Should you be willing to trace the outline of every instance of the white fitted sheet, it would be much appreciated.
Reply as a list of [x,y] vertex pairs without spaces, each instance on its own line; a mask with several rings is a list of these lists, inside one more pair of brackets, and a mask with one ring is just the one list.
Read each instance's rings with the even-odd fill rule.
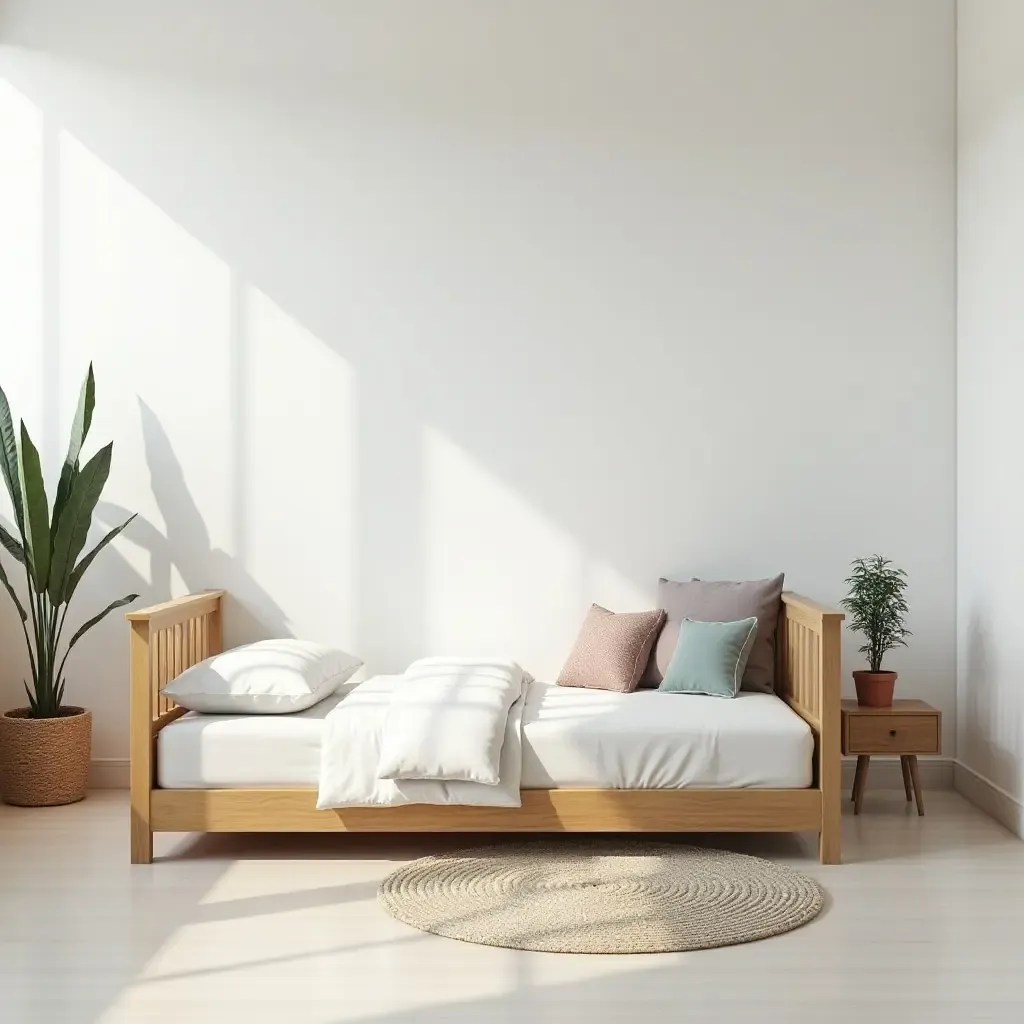
[[[565,687],[537,682],[530,685],[523,714],[523,788],[582,787],[613,788],[679,788],[689,786],[724,788],[805,788],[812,783],[813,736],[808,726],[782,701],[772,695],[742,692],[735,700],[643,690],[630,694]],[[207,715],[188,713],[159,732],[157,747],[157,778],[164,788],[265,788],[316,787],[319,779],[320,749],[324,718],[351,687],[305,711],[284,715]]]
[[813,735],[808,725],[780,699],[770,694],[742,692],[734,699],[643,690],[629,694],[534,683],[529,690],[523,717],[523,788],[582,787],[611,788],[806,788],[812,783]]
[[157,780],[163,788],[316,788],[319,776],[321,740],[326,716],[344,696],[347,689],[297,713],[266,715],[213,715],[190,712],[159,731],[157,742]]

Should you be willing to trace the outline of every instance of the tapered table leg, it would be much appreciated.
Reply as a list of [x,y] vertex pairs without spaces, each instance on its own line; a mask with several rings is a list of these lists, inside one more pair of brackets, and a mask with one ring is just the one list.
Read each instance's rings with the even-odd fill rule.
[[908,755],[908,759],[914,794],[916,799],[917,808],[919,816],[924,816],[923,796],[918,769],[917,755]]
[[867,777],[870,759],[870,755],[858,755],[853,792],[854,813],[859,814],[861,809],[862,799]]
[[909,763],[910,759],[910,755],[901,755],[900,759],[906,798],[907,802],[911,802],[913,798],[912,782]]

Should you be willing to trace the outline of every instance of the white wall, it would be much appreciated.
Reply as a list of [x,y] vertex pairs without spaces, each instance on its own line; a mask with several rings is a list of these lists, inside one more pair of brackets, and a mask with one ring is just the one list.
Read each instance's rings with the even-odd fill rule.
[[958,358],[959,385],[958,568],[959,671],[958,676],[958,785],[1024,836],[1024,634],[1020,615],[1024,593],[1024,464],[1021,441],[1024,431],[1021,383],[1024,373],[1024,6],[1016,0],[961,0],[959,8],[958,139],[959,143]]
[[[835,602],[850,558],[882,550],[911,573],[914,646],[892,657],[905,693],[931,698],[945,711],[952,754],[955,692],[954,503],[954,10],[952,0],[692,0],[688,2],[172,2],[7,2],[0,28],[4,230],[0,231],[0,378],[37,432],[51,467],[59,459],[79,377],[94,357],[100,393],[95,439],[115,438],[115,466],[101,517],[105,525],[132,508],[142,515],[96,572],[79,608],[136,586],[148,600],[215,584],[233,593],[229,640],[288,631],[345,645],[386,670],[428,651],[504,648],[538,674],[555,674],[592,599],[619,609],[650,606],[660,573],[750,578],[785,570],[793,587]],[[96,755],[125,754],[126,666],[124,624],[112,622],[81,649],[68,692],[97,709]],[[16,702],[22,665],[6,608],[5,703]]]

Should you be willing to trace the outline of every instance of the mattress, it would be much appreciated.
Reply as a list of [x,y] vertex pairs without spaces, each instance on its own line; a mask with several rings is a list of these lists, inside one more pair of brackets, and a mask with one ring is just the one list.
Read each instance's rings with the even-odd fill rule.
[[160,786],[167,788],[298,788],[318,786],[321,740],[325,717],[343,697],[343,693],[328,698],[309,709],[295,713],[266,715],[213,715],[190,712],[166,726],[157,734],[157,779]]
[[692,787],[727,788],[804,788],[811,785],[814,742],[810,727],[780,699],[771,694],[742,692],[734,699],[643,690],[628,694],[536,683],[529,690],[523,718],[523,787],[671,788]]
[[[742,692],[735,700],[643,690],[630,694],[564,687],[535,681],[528,690],[523,715],[523,788],[587,787],[606,788],[805,788],[812,783],[813,736],[807,724],[780,699],[768,694]],[[320,747],[325,717],[352,687],[305,711],[283,715],[211,715],[188,713],[160,731],[157,743],[157,779],[163,788],[316,788],[319,775]]]

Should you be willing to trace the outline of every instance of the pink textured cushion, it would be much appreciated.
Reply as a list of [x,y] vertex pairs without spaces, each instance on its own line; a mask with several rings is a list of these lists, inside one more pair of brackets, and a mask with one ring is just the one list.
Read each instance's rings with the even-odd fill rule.
[[631,613],[615,613],[593,603],[582,626],[574,647],[557,680],[559,685],[603,689],[629,693],[636,688],[649,660],[652,648],[666,617],[661,610]]

